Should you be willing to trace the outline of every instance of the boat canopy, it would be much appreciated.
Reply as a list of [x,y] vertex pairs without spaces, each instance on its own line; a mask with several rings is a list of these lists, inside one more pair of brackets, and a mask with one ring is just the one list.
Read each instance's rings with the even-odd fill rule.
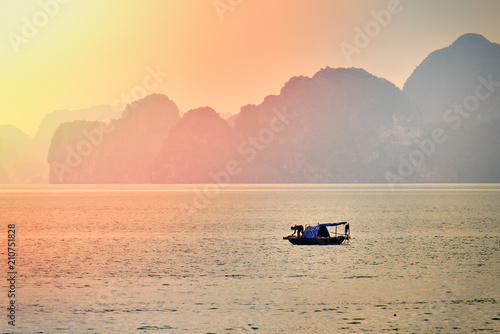
[[320,224],[317,226],[334,226],[343,225],[347,223],[348,222],[339,222],[335,223],[326,223]]
[[326,227],[329,226],[334,226],[343,225],[347,223],[345,222],[340,222],[336,223],[327,223],[319,224],[315,226],[307,226],[304,231],[302,237],[303,238],[309,238],[326,237],[330,237],[328,230]]

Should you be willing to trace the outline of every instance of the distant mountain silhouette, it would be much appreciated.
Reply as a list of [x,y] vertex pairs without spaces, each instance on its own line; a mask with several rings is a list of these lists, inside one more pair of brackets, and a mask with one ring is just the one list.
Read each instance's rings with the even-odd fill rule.
[[151,167],[151,182],[156,183],[205,183],[210,182],[210,171],[225,168],[223,164],[231,158],[234,139],[234,131],[211,107],[205,107],[188,111],[177,124],[170,131],[164,142],[164,147]]
[[[474,95],[480,77],[487,79],[491,75],[494,81],[500,82],[500,45],[489,41],[480,34],[465,34],[459,38],[448,47],[433,52],[426,57],[421,64],[417,67],[404,84],[403,90],[418,106],[422,114],[424,124],[435,124],[443,122],[444,112],[455,104],[461,104],[468,95]],[[500,101],[500,96],[497,92],[485,101],[481,101],[483,112],[479,114],[472,114],[468,121],[483,121],[500,117],[500,109],[495,107]]]
[[110,105],[100,105],[84,109],[72,110],[59,110],[49,113],[43,118],[39,127],[34,137],[35,141],[39,144],[39,149],[43,148],[44,163],[46,161],[49,145],[55,131],[60,124],[77,120],[98,121],[110,120],[120,118],[121,112],[114,111]]
[[[235,122],[235,128],[240,137],[240,159],[246,167],[239,182],[385,182],[384,172],[387,167],[396,163],[398,154],[405,151],[413,138],[421,134],[420,119],[415,107],[395,85],[384,79],[378,78],[361,69],[327,68],[318,71],[313,77],[296,77],[289,80],[282,89],[279,96],[268,96],[260,106],[244,106]],[[258,137],[257,145],[251,145],[249,138]],[[273,131],[273,122],[279,130]]]
[[33,165],[31,163],[33,159],[32,138],[13,125],[2,125],[0,128],[0,183],[25,183],[30,181],[37,171],[33,169]]
[[[269,95],[258,105],[245,105],[236,116],[220,115],[210,107],[189,110],[180,119],[177,105],[166,96],[159,94],[150,95],[127,106],[121,118],[105,122],[101,119],[117,117],[109,107],[98,107],[79,112],[56,112],[45,118],[35,138],[27,136],[14,127],[0,126],[0,183],[20,183],[41,181],[49,168],[49,183],[267,183],[474,182],[500,182],[500,46],[477,34],[465,34],[448,47],[432,52],[412,73],[401,90],[389,81],[374,76],[360,68],[323,68],[311,77],[293,77],[285,84],[278,95]],[[51,138],[47,164],[37,162],[49,146],[47,138]]]
[[86,120],[93,121],[120,117],[118,113],[112,111],[111,106],[96,106],[88,109],[72,110],[59,110],[48,114],[43,118],[35,136],[29,136],[13,126],[0,126],[0,141],[4,141],[0,146],[0,183],[48,183],[49,168],[46,161],[50,143],[55,130],[62,123],[77,120]]
[[479,34],[464,34],[448,47],[433,52],[418,66],[405,83],[403,90],[416,104],[421,112],[424,126],[424,138],[429,139],[435,129],[442,129],[446,138],[445,142],[436,144],[435,152],[426,157],[426,172],[419,173],[418,180],[426,182],[500,182],[500,45],[490,42]]
[[179,112],[175,103],[163,95],[154,94],[128,105],[124,111],[122,118],[112,121],[108,124],[101,122],[77,121],[61,124],[56,131],[51,143],[48,158],[50,168],[49,183],[150,183],[150,166],[161,150],[169,129],[179,121]]

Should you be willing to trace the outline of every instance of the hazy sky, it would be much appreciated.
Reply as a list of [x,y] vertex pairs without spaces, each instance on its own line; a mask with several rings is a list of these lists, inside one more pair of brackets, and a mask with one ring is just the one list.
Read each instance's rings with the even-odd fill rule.
[[[290,77],[298,75],[310,76],[323,67],[359,67],[393,82],[400,87],[418,64],[433,50],[447,46],[465,32],[480,33],[493,42],[500,43],[500,1],[426,0],[335,1],[319,0],[155,0],[148,1],[48,0],[28,1],[0,0],[0,124],[14,124],[29,134],[34,134],[43,116],[57,109],[79,109],[101,104],[115,104],[129,96],[141,97],[145,93],[164,93],[176,102],[181,111],[203,106],[210,106],[220,113],[238,113],[240,107],[247,104],[259,104],[267,94],[276,94]],[[366,39],[357,31],[369,31]]]

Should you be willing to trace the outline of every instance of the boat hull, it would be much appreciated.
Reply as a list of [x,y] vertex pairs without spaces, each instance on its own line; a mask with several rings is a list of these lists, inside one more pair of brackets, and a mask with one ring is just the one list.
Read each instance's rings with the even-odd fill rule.
[[284,239],[286,239],[291,243],[295,245],[338,245],[342,243],[346,238],[343,236],[336,236],[338,237],[322,238],[306,238],[288,237],[284,237]]

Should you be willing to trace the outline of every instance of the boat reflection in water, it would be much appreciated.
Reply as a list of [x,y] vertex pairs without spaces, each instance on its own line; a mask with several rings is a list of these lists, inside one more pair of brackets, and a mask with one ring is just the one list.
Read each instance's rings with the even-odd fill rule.
[[[302,225],[297,225],[290,227],[294,232],[289,236],[283,238],[295,245],[338,245],[344,242],[344,240],[350,240],[350,235],[349,224],[346,222],[339,222],[335,223],[326,223],[315,225],[317,226],[306,225],[305,230]],[[327,227],[331,227],[335,225],[335,231],[333,237],[329,232]],[[344,233],[338,233],[337,229],[339,225],[344,225]]]

